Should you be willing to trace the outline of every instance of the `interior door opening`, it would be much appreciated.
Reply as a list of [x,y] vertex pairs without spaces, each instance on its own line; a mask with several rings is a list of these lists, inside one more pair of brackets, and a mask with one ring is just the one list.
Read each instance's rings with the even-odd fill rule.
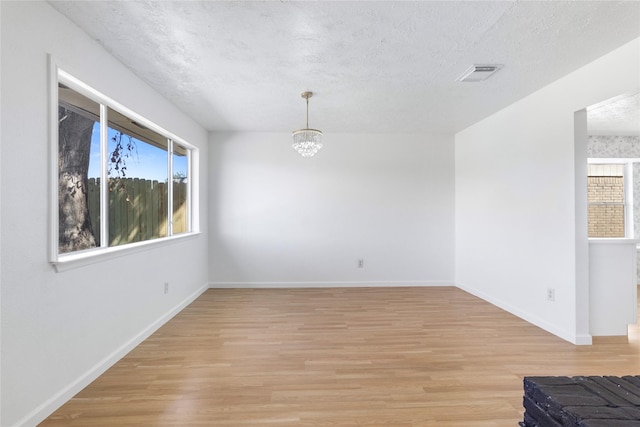
[[[588,170],[587,174],[588,200],[588,238],[593,239],[640,239],[640,90],[635,90],[601,102],[586,108],[587,124],[587,154]],[[632,274],[636,285],[640,284],[640,246],[636,245],[635,254],[636,271]],[[637,301],[637,286],[633,290],[636,297],[634,301],[636,309],[635,326],[629,326],[627,336],[638,333]]]

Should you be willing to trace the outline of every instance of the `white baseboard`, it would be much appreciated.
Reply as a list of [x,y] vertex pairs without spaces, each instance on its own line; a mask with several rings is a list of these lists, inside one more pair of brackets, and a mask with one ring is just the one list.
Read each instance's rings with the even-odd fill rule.
[[42,404],[18,422],[14,427],[27,427],[36,426],[80,391],[101,375],[123,357],[196,299],[209,288],[287,288],[384,287],[418,287],[441,286],[455,286],[513,314],[565,340],[578,345],[589,345],[593,342],[591,335],[576,335],[560,329],[545,321],[475,289],[451,282],[435,281],[345,281],[341,282],[211,282],[200,288],[186,298],[138,334],[95,365],[84,374]]
[[75,395],[101,375],[121,359],[128,353],[150,336],[163,325],[196,299],[209,288],[208,284],[205,284],[151,324],[138,334],[95,365],[78,378],[42,404],[26,416],[16,423],[13,427],[34,427],[45,419]]
[[213,289],[218,288],[245,288],[249,289],[254,288],[325,288],[348,287],[417,287],[440,286],[455,286],[453,282],[435,281],[338,281],[336,282],[210,282],[209,287]]
[[592,339],[591,335],[577,335],[556,327],[555,325],[549,323],[543,319],[521,310],[503,301],[490,296],[482,291],[458,283],[456,286],[461,289],[498,307],[536,326],[571,343],[578,345],[592,345]]

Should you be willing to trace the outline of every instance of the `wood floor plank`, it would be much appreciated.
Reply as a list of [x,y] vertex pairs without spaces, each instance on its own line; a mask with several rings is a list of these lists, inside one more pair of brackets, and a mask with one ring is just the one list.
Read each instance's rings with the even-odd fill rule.
[[409,288],[246,289],[215,289],[209,290],[41,424],[46,427],[69,426],[283,426],[402,426],[477,427],[515,426],[522,418],[522,377],[542,375],[640,375],[640,326],[632,326],[628,340],[602,340],[591,346],[574,346],[463,291],[449,287]]

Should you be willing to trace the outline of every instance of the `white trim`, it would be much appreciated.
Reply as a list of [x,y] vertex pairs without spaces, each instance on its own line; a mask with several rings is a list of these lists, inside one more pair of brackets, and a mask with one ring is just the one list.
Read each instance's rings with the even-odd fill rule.
[[167,236],[173,236],[173,217],[174,213],[173,208],[173,199],[173,158],[174,154],[173,150],[173,139],[169,138],[167,141],[168,144],[167,149],[168,153],[167,160],[167,172],[168,170],[167,182]]
[[625,162],[624,169],[624,181],[623,186],[625,209],[625,236],[632,239],[635,235],[634,228],[634,214],[633,210],[634,206],[633,193],[634,193],[633,180],[633,162]]
[[[2,322],[0,322],[0,378],[2,378],[2,356],[1,358],[2,350],[2,325],[1,327]],[[2,269],[1,254],[0,257],[0,307],[2,307],[1,295],[2,285]],[[2,125],[2,121],[1,119],[2,115],[0,106],[0,153],[2,152],[2,131],[1,133]],[[2,77],[2,73],[1,58],[0,60],[0,101],[2,98]],[[0,402],[2,402],[2,388],[0,384]],[[0,21],[1,23],[2,7],[0,4]],[[2,418],[2,414],[1,403],[0,406],[0,421]],[[1,39],[1,34],[0,37],[0,46],[2,46]],[[0,244],[0,254],[2,253],[1,248],[1,241]],[[0,189],[2,188],[1,185],[1,177],[0,180]],[[2,200],[1,193],[0,195],[0,201]],[[1,201],[0,203],[0,213],[1,211]],[[1,153],[0,156],[0,165],[1,163]],[[2,32],[0,30],[0,35]],[[0,220],[0,224],[2,223]]]
[[57,114],[58,108],[58,74],[59,66],[51,55],[48,56],[49,76],[49,145],[49,183],[49,210],[48,214],[49,226],[49,260],[56,260],[58,256],[59,231],[58,226],[58,213],[59,205],[58,196],[58,123],[58,118]]
[[[100,104],[100,222],[106,221],[104,224],[100,223],[100,248],[107,248],[109,240],[109,223],[108,208],[109,198],[108,167],[107,163],[108,155],[108,106],[104,104]],[[59,131],[58,136],[59,139]]]
[[200,224],[200,175],[200,152],[197,148],[190,151],[188,173],[188,178],[190,185],[188,186],[189,192],[188,194],[190,198],[188,206],[190,223],[189,228],[192,233],[198,233],[201,231]]
[[[575,285],[574,307],[575,315],[575,335],[589,334],[590,313],[589,294],[589,256],[588,233],[588,175],[587,148],[588,142],[587,127],[587,114],[585,108],[574,112],[574,192],[575,196],[574,205],[574,242],[575,256],[574,263]],[[589,344],[591,340],[576,336],[575,343]]]
[[579,335],[559,328],[543,319],[521,310],[501,300],[495,298],[479,290],[458,283],[456,286],[461,289],[514,315],[538,327],[571,343],[578,345],[592,345],[592,335]]
[[[57,74],[57,78],[68,86],[93,100],[101,104],[105,104],[114,110],[143,125],[153,131],[167,138],[175,141],[189,149],[197,150],[197,148],[178,136],[142,116],[118,102],[93,88],[56,65]],[[57,80],[54,88],[57,92]],[[57,101],[54,109],[57,111]]]
[[[199,148],[150,121],[93,88],[62,69],[53,56],[49,55],[50,112],[49,117],[50,144],[49,163],[50,170],[49,213],[50,240],[49,245],[49,260],[58,272],[122,256],[126,253],[136,252],[151,244],[159,244],[200,234],[199,216],[195,215],[194,205],[197,205],[198,199],[194,194],[199,194],[199,175],[190,170],[197,165]],[[172,183],[173,142],[175,142],[188,150],[187,221],[188,231],[176,235],[172,235],[172,222],[167,220],[167,237],[108,247],[108,216],[107,212],[108,198],[108,187],[106,159],[108,155],[107,148],[108,108],[113,109],[168,139],[167,159],[168,183]],[[59,82],[100,104],[101,152],[101,199],[100,208],[101,222],[100,226],[101,246],[87,250],[63,254],[58,251],[58,238],[59,234],[58,223],[58,142],[59,134],[57,121],[58,101],[58,86]],[[173,212],[172,196],[173,188],[170,184],[168,189],[167,218],[172,220]]]
[[217,288],[254,288],[258,289],[263,288],[325,288],[348,287],[418,287],[445,286],[451,287],[455,286],[453,282],[443,281],[339,281],[335,282],[210,282],[209,287],[214,289]]
[[588,238],[589,244],[632,244],[636,245],[640,243],[640,239],[626,238]]
[[577,334],[573,343],[573,344],[578,345],[592,345],[593,341],[592,336],[588,334]]
[[147,251],[155,247],[159,247],[170,244],[178,243],[186,239],[192,238],[203,234],[199,232],[191,232],[189,233],[183,233],[172,236],[132,243],[120,246],[115,246],[104,248],[98,248],[81,251],[76,252],[59,257],[57,261],[50,261],[57,273],[104,261],[110,260],[135,253]]
[[195,231],[193,229],[193,208],[192,203],[193,197],[192,195],[194,183],[193,176],[194,176],[192,168],[193,168],[193,150],[187,150],[187,183],[188,181],[187,190],[187,218],[186,216],[187,224],[187,230]]
[[640,162],[640,158],[630,158],[632,157],[626,158],[593,158],[591,157],[586,160],[590,164],[617,164],[638,163]]
[[150,336],[162,326],[206,291],[209,287],[205,284],[160,317],[139,333],[92,367],[86,372],[60,391],[44,402],[16,423],[13,427],[30,426],[34,426],[41,422],[70,399],[120,360],[128,353]]
[[587,164],[614,164],[623,165],[624,169],[623,176],[624,182],[623,186],[624,196],[624,216],[625,238],[632,238],[635,234],[634,230],[633,211],[633,194],[634,190],[633,185],[633,163],[640,163],[640,158],[587,158]]

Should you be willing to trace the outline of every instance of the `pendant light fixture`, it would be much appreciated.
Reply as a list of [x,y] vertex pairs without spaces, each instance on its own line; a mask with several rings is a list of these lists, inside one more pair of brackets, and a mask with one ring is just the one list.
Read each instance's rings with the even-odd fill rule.
[[323,145],[322,142],[322,131],[315,129],[310,129],[308,123],[309,98],[313,96],[312,92],[307,91],[300,94],[302,98],[306,99],[306,128],[294,131],[292,134],[293,138],[293,147],[302,157],[313,157]]

